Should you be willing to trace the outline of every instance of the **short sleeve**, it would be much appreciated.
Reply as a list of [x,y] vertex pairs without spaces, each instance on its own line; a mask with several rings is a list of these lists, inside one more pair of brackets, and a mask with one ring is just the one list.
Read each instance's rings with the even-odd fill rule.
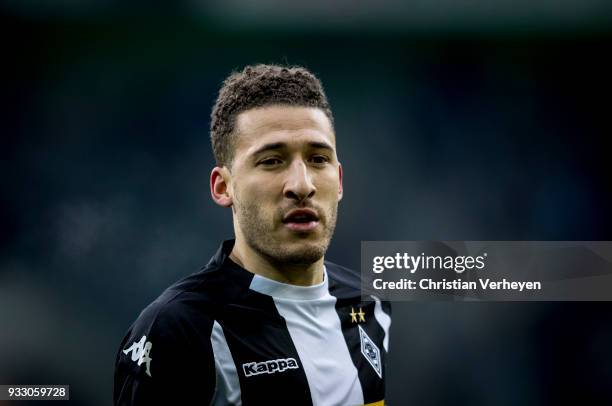
[[147,405],[158,404],[203,405],[209,404],[214,394],[215,386],[215,373],[214,358],[210,342],[210,332],[212,328],[212,321],[200,314],[190,317],[190,311],[179,306],[165,306],[151,306],[145,310],[130,328],[122,341],[116,357],[113,400],[115,406]]

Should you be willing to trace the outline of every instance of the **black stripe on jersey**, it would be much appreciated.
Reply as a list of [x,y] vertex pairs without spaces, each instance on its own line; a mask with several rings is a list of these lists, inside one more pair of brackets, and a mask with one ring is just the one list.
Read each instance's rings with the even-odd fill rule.
[[[212,321],[204,311],[185,304],[197,300],[192,293],[183,293],[180,298],[167,302],[164,296],[145,309],[137,320],[129,329],[119,348],[115,368],[113,404],[117,406],[130,405],[169,404],[192,405],[202,404],[210,401],[215,385],[215,366],[212,358],[209,338],[212,327]],[[143,337],[152,344],[150,355],[150,373],[147,373],[147,365],[134,362],[130,355],[123,353],[130,345],[139,341]],[[173,292],[169,291],[168,296],[174,297]]]
[[[304,369],[283,317],[278,313],[272,297],[250,290],[245,292],[243,296],[239,302],[227,306],[221,317],[217,320],[221,325],[236,367],[240,384],[243,405],[257,405],[261,404],[272,405],[312,405],[310,390]],[[299,368],[247,376],[242,365],[277,360],[284,360],[291,358],[298,362]]]
[[[357,369],[363,392],[364,403],[371,403],[383,400],[385,395],[386,357],[386,353],[383,347],[383,340],[386,333],[377,321],[374,314],[375,302],[362,302],[358,276],[354,276],[353,272],[347,269],[331,263],[326,263],[330,286],[330,294],[336,296],[337,300],[335,307],[341,322],[342,331],[353,362]],[[382,380],[361,351],[361,339],[358,326],[362,328],[379,349],[382,363]],[[361,309],[365,314],[365,322],[354,322],[350,314],[353,310],[357,312]]]

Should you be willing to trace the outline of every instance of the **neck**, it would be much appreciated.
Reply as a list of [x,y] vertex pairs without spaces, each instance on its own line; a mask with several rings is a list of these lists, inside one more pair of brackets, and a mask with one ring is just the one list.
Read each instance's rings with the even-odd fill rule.
[[301,286],[312,286],[323,282],[323,267],[324,257],[311,264],[279,264],[275,262],[251,248],[243,239],[237,236],[235,244],[230,254],[230,258],[245,269],[253,273],[279,282]]

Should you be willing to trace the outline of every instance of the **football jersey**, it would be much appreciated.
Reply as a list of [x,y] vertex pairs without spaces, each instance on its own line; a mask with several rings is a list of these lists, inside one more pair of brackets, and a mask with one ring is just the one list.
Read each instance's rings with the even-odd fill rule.
[[114,385],[114,405],[172,404],[181,405],[258,405],[262,404],[321,405],[384,405],[386,362],[389,344],[390,306],[374,297],[362,300],[359,275],[349,269],[325,261],[323,282],[313,286],[299,286],[282,283],[251,273],[229,259],[234,240],[224,242],[218,252],[202,270],[183,279],[169,288],[143,311],[129,329],[121,344],[116,359]]

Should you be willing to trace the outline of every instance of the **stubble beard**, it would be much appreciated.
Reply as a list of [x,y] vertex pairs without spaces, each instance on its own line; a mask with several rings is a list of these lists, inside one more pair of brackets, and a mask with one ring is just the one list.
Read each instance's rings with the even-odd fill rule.
[[273,218],[267,218],[263,214],[260,206],[254,203],[243,204],[240,200],[234,199],[234,206],[241,231],[247,244],[252,249],[272,263],[279,266],[286,265],[309,265],[319,260],[323,257],[329,246],[336,225],[337,215],[337,203],[323,213],[324,218],[320,218],[323,236],[315,241],[310,241],[305,232],[302,243],[297,236],[291,245],[275,236],[275,219],[281,219],[283,214],[280,209]]

